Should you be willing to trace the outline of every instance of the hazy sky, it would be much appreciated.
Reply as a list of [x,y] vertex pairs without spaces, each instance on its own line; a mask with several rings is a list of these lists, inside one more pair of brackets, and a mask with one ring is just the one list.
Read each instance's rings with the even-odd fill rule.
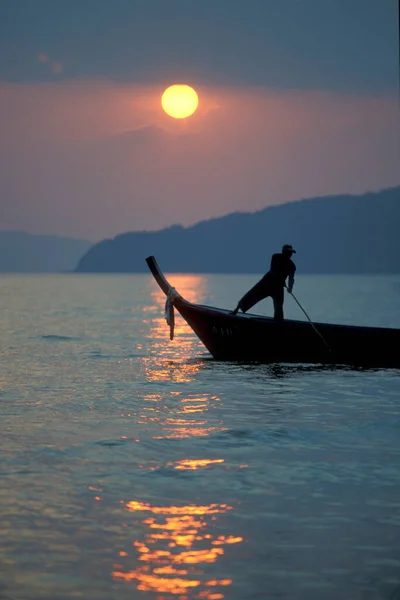
[[[398,0],[0,0],[0,229],[21,229],[34,233],[54,233],[96,240],[130,230],[155,229],[177,223],[187,224],[238,210],[258,210],[265,206],[306,197],[379,189],[400,184],[400,145]],[[172,119],[163,112],[159,100],[164,89],[174,83],[188,83],[198,91],[200,102],[196,115],[184,120]]]

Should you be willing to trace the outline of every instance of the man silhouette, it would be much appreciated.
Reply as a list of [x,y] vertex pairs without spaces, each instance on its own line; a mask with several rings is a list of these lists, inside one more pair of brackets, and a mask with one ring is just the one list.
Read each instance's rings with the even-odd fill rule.
[[295,263],[291,260],[292,255],[296,252],[290,244],[285,244],[282,248],[282,252],[273,254],[270,269],[239,301],[236,308],[232,312],[235,316],[240,308],[244,314],[256,304],[267,297],[272,297],[274,306],[274,320],[283,320],[284,288],[288,277],[288,292],[291,293],[294,285],[294,276],[296,269]]

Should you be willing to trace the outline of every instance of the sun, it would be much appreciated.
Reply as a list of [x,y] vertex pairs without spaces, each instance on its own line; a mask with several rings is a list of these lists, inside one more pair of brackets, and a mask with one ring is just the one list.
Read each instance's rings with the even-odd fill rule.
[[192,115],[197,109],[199,101],[197,93],[191,86],[183,84],[176,84],[167,88],[162,95],[161,102],[162,107],[167,114],[172,117],[178,119],[183,119]]

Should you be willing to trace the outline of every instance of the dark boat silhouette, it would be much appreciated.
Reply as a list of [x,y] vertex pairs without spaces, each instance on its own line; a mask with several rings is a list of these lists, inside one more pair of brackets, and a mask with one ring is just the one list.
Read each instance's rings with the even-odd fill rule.
[[292,320],[276,321],[270,317],[253,314],[232,314],[230,310],[192,303],[184,299],[169,283],[160,269],[155,258],[151,256],[145,259],[156,281],[167,297],[166,307],[170,325],[172,340],[174,321],[173,308],[174,306],[215,359],[223,361],[231,361],[273,363],[299,363],[345,365],[360,367],[393,368],[400,367],[400,329],[320,323]]

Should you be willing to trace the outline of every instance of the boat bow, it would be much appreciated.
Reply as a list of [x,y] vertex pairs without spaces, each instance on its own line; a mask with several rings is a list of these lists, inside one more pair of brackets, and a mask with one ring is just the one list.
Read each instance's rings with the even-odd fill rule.
[[182,300],[182,296],[178,293],[176,289],[170,285],[160,269],[154,256],[146,257],[146,261],[152,274],[160,287],[167,297],[165,304],[165,318],[170,330],[170,340],[173,340],[174,336],[175,319],[174,310],[174,303],[178,300]]

